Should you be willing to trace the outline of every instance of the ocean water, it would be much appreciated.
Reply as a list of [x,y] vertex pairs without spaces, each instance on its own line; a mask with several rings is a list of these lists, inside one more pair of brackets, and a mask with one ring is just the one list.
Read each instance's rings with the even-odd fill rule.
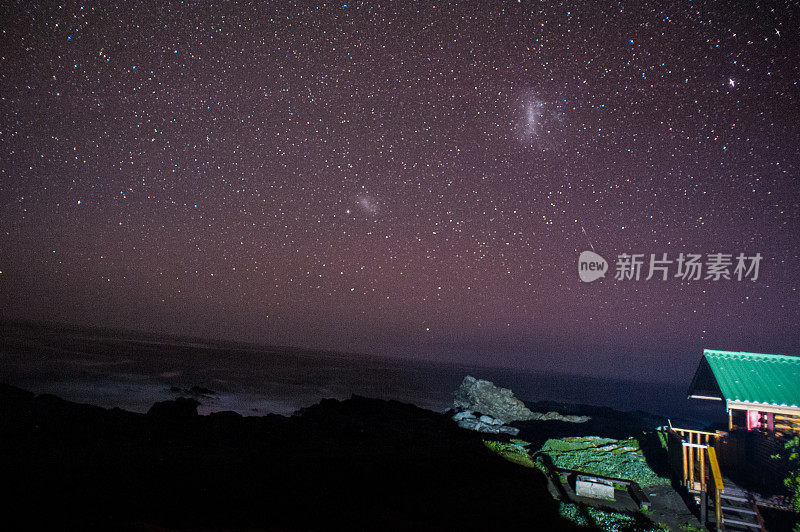
[[200,399],[200,413],[230,410],[246,415],[289,414],[327,398],[345,399],[354,394],[383,399],[394,399],[437,411],[444,411],[451,407],[453,393],[466,375],[489,380],[500,386],[511,388],[517,397],[527,402],[546,400],[560,402],[606,406],[625,411],[637,410],[703,424],[723,419],[720,404],[687,399],[688,382],[684,385],[530,371],[383,359],[376,357],[316,352],[285,348],[271,348],[142,337],[133,338],[72,331],[17,328],[4,326],[3,342],[0,346],[0,381],[39,393],[49,393],[73,401],[146,413],[154,402],[176,397],[173,386],[184,390],[197,385],[216,392]]

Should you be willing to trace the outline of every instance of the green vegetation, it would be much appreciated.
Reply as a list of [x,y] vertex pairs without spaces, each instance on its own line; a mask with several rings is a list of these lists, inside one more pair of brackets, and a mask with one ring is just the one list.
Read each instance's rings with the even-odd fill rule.
[[562,502],[559,507],[560,514],[565,518],[580,526],[596,527],[607,532],[618,532],[639,531],[644,532],[668,530],[668,528],[643,522],[635,516],[629,514],[604,510],[577,504]]
[[[617,440],[592,436],[568,437],[557,439],[548,439],[538,452],[549,455],[556,467],[575,470],[598,475],[635,481],[642,486],[661,484],[669,485],[669,479],[658,476],[648,465],[636,439]],[[537,462],[532,459],[528,448],[530,443],[513,439],[509,442],[485,440],[484,444],[490,449],[510,461],[528,467],[537,468]]]
[[[800,514],[800,437],[796,436],[785,442],[783,451],[771,457],[782,462],[782,468],[788,472],[787,477],[783,481],[790,491],[791,506],[795,513]],[[793,530],[800,532],[800,524]]]
[[[786,462],[789,473],[784,480],[785,485],[791,490],[791,500],[793,509],[795,513],[800,514],[800,437],[796,436],[786,442],[783,457]],[[795,530],[800,530],[800,525],[796,525]]]
[[[663,483],[669,484],[668,480],[657,476],[647,465],[637,440],[633,438],[621,440],[588,436],[584,437],[569,437],[547,440],[539,452],[549,455],[557,467],[612,477],[634,480],[644,486]],[[670,530],[668,526],[652,523],[652,511],[644,510],[632,514],[561,501],[559,507],[560,514],[579,526],[611,532],[652,532]],[[544,474],[550,474],[541,460],[535,460],[529,451],[530,443],[522,440],[513,439],[508,442],[484,440],[486,447],[509,461],[527,467],[540,469]],[[626,489],[624,485],[617,485],[617,489]],[[557,472],[556,480],[563,475]]]
[[620,440],[590,436],[583,437],[569,437],[558,439],[548,439],[539,451],[550,456],[557,468],[570,469],[603,476],[632,480],[644,486],[670,483],[669,479],[658,476],[647,464],[638,442],[635,438]]
[[525,448],[531,444],[522,440],[512,440],[508,443],[498,441],[484,440],[484,444],[490,449],[510,461],[528,467],[536,468],[536,466]]
[[660,445],[665,452],[668,452],[668,441],[667,432],[665,431],[659,430],[657,433],[658,438]]

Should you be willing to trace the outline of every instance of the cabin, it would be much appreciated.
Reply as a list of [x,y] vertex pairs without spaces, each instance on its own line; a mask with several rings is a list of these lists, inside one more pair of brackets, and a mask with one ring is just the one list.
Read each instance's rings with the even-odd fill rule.
[[[671,423],[666,431],[668,452],[672,468],[684,488],[700,505],[701,521],[714,524],[717,530],[732,526],[764,531],[764,525],[758,506],[764,503],[759,494],[780,494],[787,472],[775,456],[783,450],[788,439],[800,434],[800,357],[782,355],[712,350],[705,349],[689,388],[689,399],[717,402],[728,415],[727,430],[705,431],[673,427]],[[779,503],[773,497],[769,504],[781,507]]]
[[800,357],[781,355],[711,350],[705,349],[690,386],[689,397],[703,400],[720,401],[727,411],[729,431],[741,429],[769,433],[778,437],[800,435]]

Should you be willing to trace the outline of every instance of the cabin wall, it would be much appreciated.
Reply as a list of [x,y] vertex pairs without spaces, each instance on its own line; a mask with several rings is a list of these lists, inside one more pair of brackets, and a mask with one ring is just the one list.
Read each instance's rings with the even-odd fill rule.
[[774,421],[774,427],[776,435],[790,437],[800,435],[800,415],[778,414],[777,413],[773,415]]
[[778,493],[784,490],[783,480],[788,474],[781,461],[772,457],[783,451],[786,439],[768,433],[738,429],[732,431],[715,445],[722,473],[744,487],[750,487],[766,493]]
[[753,410],[741,410],[737,408],[729,410],[731,424],[728,430],[752,430],[756,431],[774,433],[775,436],[789,438],[800,435],[800,415],[794,414],[774,412],[764,412]]

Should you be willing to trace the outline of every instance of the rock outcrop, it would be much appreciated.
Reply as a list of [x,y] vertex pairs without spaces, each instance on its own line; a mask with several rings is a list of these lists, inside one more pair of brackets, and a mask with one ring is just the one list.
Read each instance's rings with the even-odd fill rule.
[[503,433],[515,436],[519,434],[519,429],[513,427],[505,426],[503,421],[484,415],[477,417],[472,412],[466,411],[462,411],[453,416],[453,420],[456,421],[459,427],[480,432],[496,434]]
[[517,421],[558,421],[576,423],[582,423],[589,420],[590,416],[572,415],[564,415],[553,411],[545,413],[534,412],[527,408],[523,402],[515,397],[512,390],[495,386],[492,382],[475,378],[471,376],[466,376],[454,394],[454,408],[457,413],[452,417],[460,427],[481,432],[497,434],[502,433],[515,436],[519,434],[519,429],[505,425]]
[[591,416],[581,415],[564,415],[553,411],[542,414],[534,411],[532,420],[541,421],[558,421],[574,423],[583,423],[591,419]]
[[464,411],[477,412],[499,420],[504,424],[509,422],[530,420],[535,418],[534,413],[525,406],[523,402],[516,398],[511,390],[495,386],[492,382],[475,378],[471,376],[466,376],[454,395],[454,408],[458,411]]

